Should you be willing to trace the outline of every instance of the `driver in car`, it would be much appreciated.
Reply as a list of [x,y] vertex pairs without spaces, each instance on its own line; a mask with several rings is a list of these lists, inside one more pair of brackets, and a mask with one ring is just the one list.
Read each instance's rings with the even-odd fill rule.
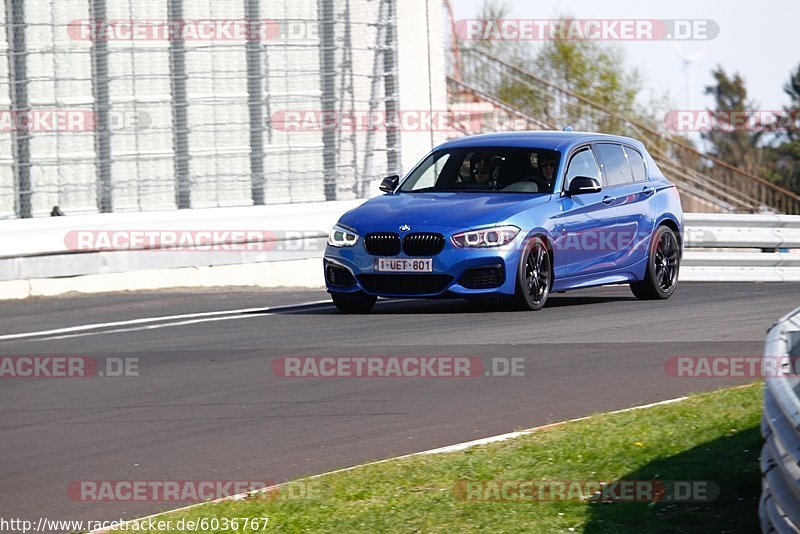
[[473,179],[475,184],[488,184],[493,170],[491,158],[485,155],[475,154],[472,158],[471,163]]
[[538,166],[541,177],[545,183],[545,190],[549,190],[553,186],[557,164],[557,159],[551,154],[541,154],[538,160]]

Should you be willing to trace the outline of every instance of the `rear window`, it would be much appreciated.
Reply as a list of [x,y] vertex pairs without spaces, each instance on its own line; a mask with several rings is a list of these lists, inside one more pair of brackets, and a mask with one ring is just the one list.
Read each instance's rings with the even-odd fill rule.
[[621,145],[606,143],[600,143],[595,146],[601,162],[601,167],[603,171],[607,186],[612,186],[634,182],[630,166]]

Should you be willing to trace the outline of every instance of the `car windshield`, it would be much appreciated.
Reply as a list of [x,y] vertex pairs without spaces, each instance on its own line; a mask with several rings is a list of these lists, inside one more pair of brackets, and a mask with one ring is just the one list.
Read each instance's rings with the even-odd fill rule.
[[486,148],[482,147],[436,151],[428,156],[411,174],[401,187],[400,192],[472,192],[533,193],[553,193],[560,157],[557,151],[542,149],[518,148]]

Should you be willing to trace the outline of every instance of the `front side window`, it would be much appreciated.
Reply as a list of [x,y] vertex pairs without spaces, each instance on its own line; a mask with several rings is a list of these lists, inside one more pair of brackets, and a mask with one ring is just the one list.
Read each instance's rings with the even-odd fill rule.
[[534,149],[510,147],[506,148],[486,148],[480,147],[437,151],[426,158],[411,174],[400,188],[399,192],[451,192],[552,193],[559,166],[560,156],[559,152],[545,149]]
[[418,189],[426,189],[433,188],[450,158],[450,154],[445,153],[441,154],[435,154],[429,157],[423,165],[424,168],[418,176],[415,186]]
[[574,177],[580,176],[594,178],[601,182],[599,169],[591,150],[588,148],[584,148],[575,154],[570,161],[565,180],[565,190],[569,188],[570,183]]

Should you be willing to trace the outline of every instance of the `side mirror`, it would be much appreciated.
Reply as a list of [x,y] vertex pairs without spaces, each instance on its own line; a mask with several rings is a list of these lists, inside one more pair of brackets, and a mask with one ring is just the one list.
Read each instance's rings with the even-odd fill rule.
[[595,178],[583,176],[576,176],[571,181],[568,189],[566,193],[568,196],[600,192],[601,190],[601,183]]
[[392,175],[384,178],[379,187],[380,190],[387,193],[393,193],[397,187],[399,183],[400,179],[399,175]]

